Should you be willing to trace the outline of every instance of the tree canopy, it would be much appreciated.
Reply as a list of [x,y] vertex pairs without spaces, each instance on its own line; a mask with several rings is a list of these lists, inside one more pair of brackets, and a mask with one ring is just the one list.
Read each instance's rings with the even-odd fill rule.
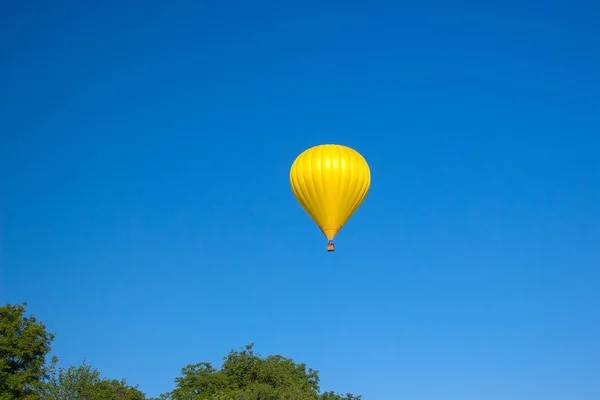
[[[47,331],[45,325],[32,315],[26,316],[26,303],[15,305],[8,304],[0,308],[0,400],[151,400],[136,386],[129,385],[124,379],[118,380],[105,377],[85,360],[78,366],[58,367],[58,357],[49,358],[54,334]],[[216,368],[206,361],[188,365],[181,369],[181,376],[174,378],[175,388],[160,395],[161,400],[358,400],[362,397],[351,394],[338,394],[332,391],[320,393],[318,371],[280,355],[261,356],[254,351],[254,344],[250,343],[237,351],[232,350],[225,356],[221,368]]]
[[44,324],[40,322],[32,315],[26,316],[26,303],[13,305],[9,304],[0,308],[0,400],[6,400],[37,399],[36,394],[40,387],[42,381],[48,377],[51,366],[47,364],[46,358],[52,348],[50,346],[55,334],[47,332]]
[[292,359],[277,355],[273,355],[262,358],[253,351],[254,344],[250,344],[240,351],[231,351],[224,359],[221,369],[216,369],[209,363],[205,362],[189,365],[182,369],[182,376],[175,379],[176,388],[166,397],[173,400],[230,400],[277,400],[281,399],[298,400],[317,400],[321,399],[338,400],[352,400],[361,398],[351,394],[343,395],[327,392],[319,395],[319,377],[317,371],[307,367],[304,363],[295,363]]
[[80,366],[70,366],[67,368],[59,368],[58,371],[54,370],[50,379],[41,387],[40,396],[40,400],[141,400],[146,400],[146,395],[135,387],[127,385],[126,380],[119,380],[103,378],[98,370],[93,367],[84,360]]

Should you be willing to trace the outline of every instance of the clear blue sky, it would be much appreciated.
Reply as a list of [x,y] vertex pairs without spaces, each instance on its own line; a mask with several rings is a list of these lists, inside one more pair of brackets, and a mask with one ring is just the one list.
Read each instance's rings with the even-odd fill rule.
[[[223,355],[252,341],[262,355],[281,353],[321,371],[322,389],[360,393],[367,399],[457,400],[597,400],[600,396],[600,184],[600,2],[492,2],[338,2],[306,1],[240,2],[196,1],[10,2],[0,16],[0,94],[2,249],[2,302],[24,302],[57,336],[52,349],[65,366],[87,360],[109,377],[125,378],[151,396],[169,390],[184,365],[207,360],[219,366]],[[360,151],[371,165],[373,180],[368,198],[336,239],[337,252],[325,252],[325,238],[296,202],[289,187],[289,167],[301,150],[320,143],[343,143]]]

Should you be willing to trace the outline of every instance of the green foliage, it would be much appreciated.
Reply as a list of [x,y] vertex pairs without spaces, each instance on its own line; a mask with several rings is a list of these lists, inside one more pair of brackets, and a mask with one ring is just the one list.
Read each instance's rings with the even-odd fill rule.
[[40,400],[146,400],[145,394],[135,387],[128,386],[125,380],[116,380],[103,378],[98,370],[94,368],[84,360],[80,366],[71,366],[67,369],[61,368],[53,373],[52,378],[46,383]]
[[356,396],[352,394],[349,393],[344,395],[337,394],[332,391],[330,391],[322,394],[319,398],[321,400],[359,400],[362,398],[360,395]]
[[[26,303],[19,305],[7,305],[0,308],[0,400],[159,400],[149,399],[135,386],[129,386],[126,381],[105,378],[84,359],[82,365],[57,368],[58,359],[54,357],[47,363],[54,335],[46,331],[46,327],[33,316],[26,316]],[[232,351],[224,357],[221,369],[216,369],[209,363],[203,362],[189,365],[182,369],[182,376],[175,378],[176,388],[159,396],[161,400],[361,400],[360,396],[337,394],[331,391],[320,394],[318,371],[279,355],[273,355],[263,358],[254,352],[252,343],[237,351]]]
[[343,396],[330,391],[319,395],[319,381],[318,372],[309,368],[303,363],[296,363],[291,359],[278,355],[274,355],[262,358],[253,351],[253,344],[250,344],[240,351],[232,351],[225,358],[220,370],[215,369],[211,364],[206,362],[189,365],[182,369],[182,376],[175,379],[176,388],[165,396],[172,400],[321,400],[360,400],[360,396],[356,397],[350,394]]
[[54,335],[46,331],[46,327],[33,316],[26,316],[26,303],[16,305],[8,304],[0,308],[0,400],[33,400],[37,398],[36,393],[42,382],[47,377],[52,365],[58,361],[54,358],[51,365],[46,364],[46,357],[50,351]]

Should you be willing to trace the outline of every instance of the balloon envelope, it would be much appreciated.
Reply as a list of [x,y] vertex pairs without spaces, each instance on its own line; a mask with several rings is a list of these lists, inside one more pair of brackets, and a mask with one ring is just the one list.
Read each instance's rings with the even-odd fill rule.
[[364,157],[356,151],[346,146],[333,144],[324,144],[307,149],[296,158],[291,167],[290,174],[290,182],[293,193],[299,203],[315,222],[330,242],[361,204],[369,191],[371,179],[370,169]]

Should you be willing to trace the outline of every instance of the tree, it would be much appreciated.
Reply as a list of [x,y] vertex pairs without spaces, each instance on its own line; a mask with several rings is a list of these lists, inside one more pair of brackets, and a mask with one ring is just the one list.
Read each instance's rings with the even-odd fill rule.
[[25,316],[27,303],[14,305],[8,304],[0,308],[0,400],[29,400],[37,399],[37,392],[42,384],[43,380],[47,378],[52,366],[58,360],[53,357],[52,364],[48,365],[46,358],[50,351],[54,335],[46,331],[46,327],[32,315]]
[[336,394],[332,391],[319,394],[319,377],[317,371],[306,367],[305,363],[295,363],[292,359],[277,355],[273,355],[263,358],[254,352],[252,343],[240,351],[232,351],[225,357],[221,369],[217,370],[210,363],[204,362],[196,364],[191,364],[182,369],[182,376],[175,379],[176,388],[162,397],[173,400],[361,400],[360,396]]
[[71,366],[66,369],[62,368],[54,372],[45,387],[41,396],[41,400],[146,400],[145,394],[136,387],[128,386],[125,380],[119,380],[103,378],[98,370],[94,368],[84,360],[80,366]]
[[[0,400],[159,400],[149,399],[135,386],[129,386],[124,379],[120,380],[104,378],[99,372],[84,360],[82,365],[57,368],[58,359],[54,356],[48,364],[47,359],[55,335],[46,331],[46,327],[32,315],[26,316],[25,304],[0,306]],[[291,359],[276,354],[263,358],[254,352],[252,343],[238,351],[231,350],[224,358],[221,368],[217,369],[207,362],[191,364],[182,369],[182,376],[175,379],[176,386],[174,390],[161,395],[160,400],[360,400],[361,396],[349,394],[341,395],[331,391],[320,394],[318,371],[309,368],[303,363],[296,363]]]

